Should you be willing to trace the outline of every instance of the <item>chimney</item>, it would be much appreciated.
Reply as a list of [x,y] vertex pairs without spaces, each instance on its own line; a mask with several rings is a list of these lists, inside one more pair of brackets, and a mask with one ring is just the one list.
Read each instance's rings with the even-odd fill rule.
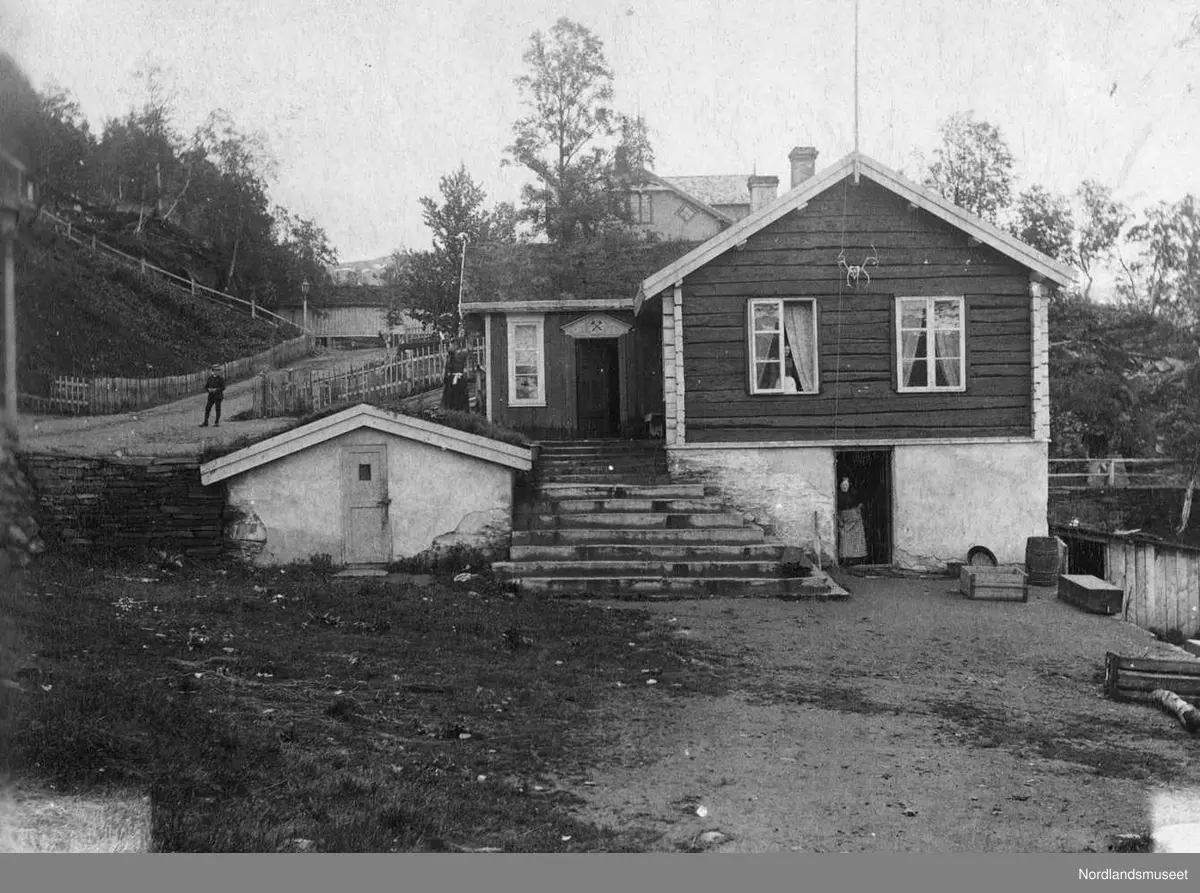
[[791,166],[791,180],[790,189],[794,189],[802,183],[812,177],[815,171],[815,164],[818,152],[814,147],[808,146],[803,147],[797,146],[791,150],[788,156]]
[[750,198],[750,212],[754,213],[777,198],[779,178],[775,176],[765,176],[753,175],[747,179]]

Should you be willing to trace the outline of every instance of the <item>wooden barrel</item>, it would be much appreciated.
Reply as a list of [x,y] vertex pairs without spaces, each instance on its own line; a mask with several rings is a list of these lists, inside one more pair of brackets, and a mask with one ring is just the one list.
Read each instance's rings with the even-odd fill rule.
[[1029,584],[1037,586],[1051,586],[1056,584],[1059,571],[1059,540],[1055,537],[1031,537],[1027,539],[1026,558],[1026,569]]

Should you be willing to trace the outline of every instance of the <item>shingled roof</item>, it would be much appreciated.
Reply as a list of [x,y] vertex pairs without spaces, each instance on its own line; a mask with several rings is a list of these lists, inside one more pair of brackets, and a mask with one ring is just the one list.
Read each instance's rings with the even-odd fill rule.
[[520,244],[481,246],[467,252],[463,289],[463,311],[470,312],[528,307],[553,302],[632,307],[641,280],[697,247],[697,242],[636,240],[628,237],[609,237],[563,247],[547,244]]
[[[319,290],[314,288],[308,299],[308,306],[312,308],[325,309],[355,307],[389,307],[394,297],[399,307],[401,296],[397,288],[389,286],[364,286],[343,285],[339,286],[325,286]],[[303,300],[300,293],[283,295],[278,303],[280,307],[301,307]]]
[[686,176],[664,176],[660,178],[712,206],[750,205],[750,196],[748,184],[749,174]]

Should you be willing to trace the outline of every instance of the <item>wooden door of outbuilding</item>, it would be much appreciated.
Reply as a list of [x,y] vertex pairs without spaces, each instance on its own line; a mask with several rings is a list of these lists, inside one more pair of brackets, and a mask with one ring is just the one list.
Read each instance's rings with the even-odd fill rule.
[[346,507],[344,529],[346,565],[387,563],[391,558],[391,542],[389,522],[390,497],[388,487],[386,445],[379,445],[347,448],[343,461],[343,476]]

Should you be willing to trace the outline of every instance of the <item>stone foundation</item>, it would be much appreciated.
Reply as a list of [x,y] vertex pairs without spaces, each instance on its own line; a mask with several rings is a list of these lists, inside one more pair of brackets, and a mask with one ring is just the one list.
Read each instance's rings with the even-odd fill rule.
[[[985,443],[901,444],[892,445],[892,563],[905,569],[943,569],[949,561],[962,561],[972,546],[984,546],[993,552],[1000,563],[1023,563],[1027,538],[1047,535],[1046,444],[1033,442]],[[835,506],[835,453],[842,450],[881,449],[847,444],[835,449],[828,446],[786,446],[766,448],[668,448],[671,474],[692,476],[719,489],[723,497],[775,533],[783,542],[815,555],[818,549],[826,561],[836,561]]]

